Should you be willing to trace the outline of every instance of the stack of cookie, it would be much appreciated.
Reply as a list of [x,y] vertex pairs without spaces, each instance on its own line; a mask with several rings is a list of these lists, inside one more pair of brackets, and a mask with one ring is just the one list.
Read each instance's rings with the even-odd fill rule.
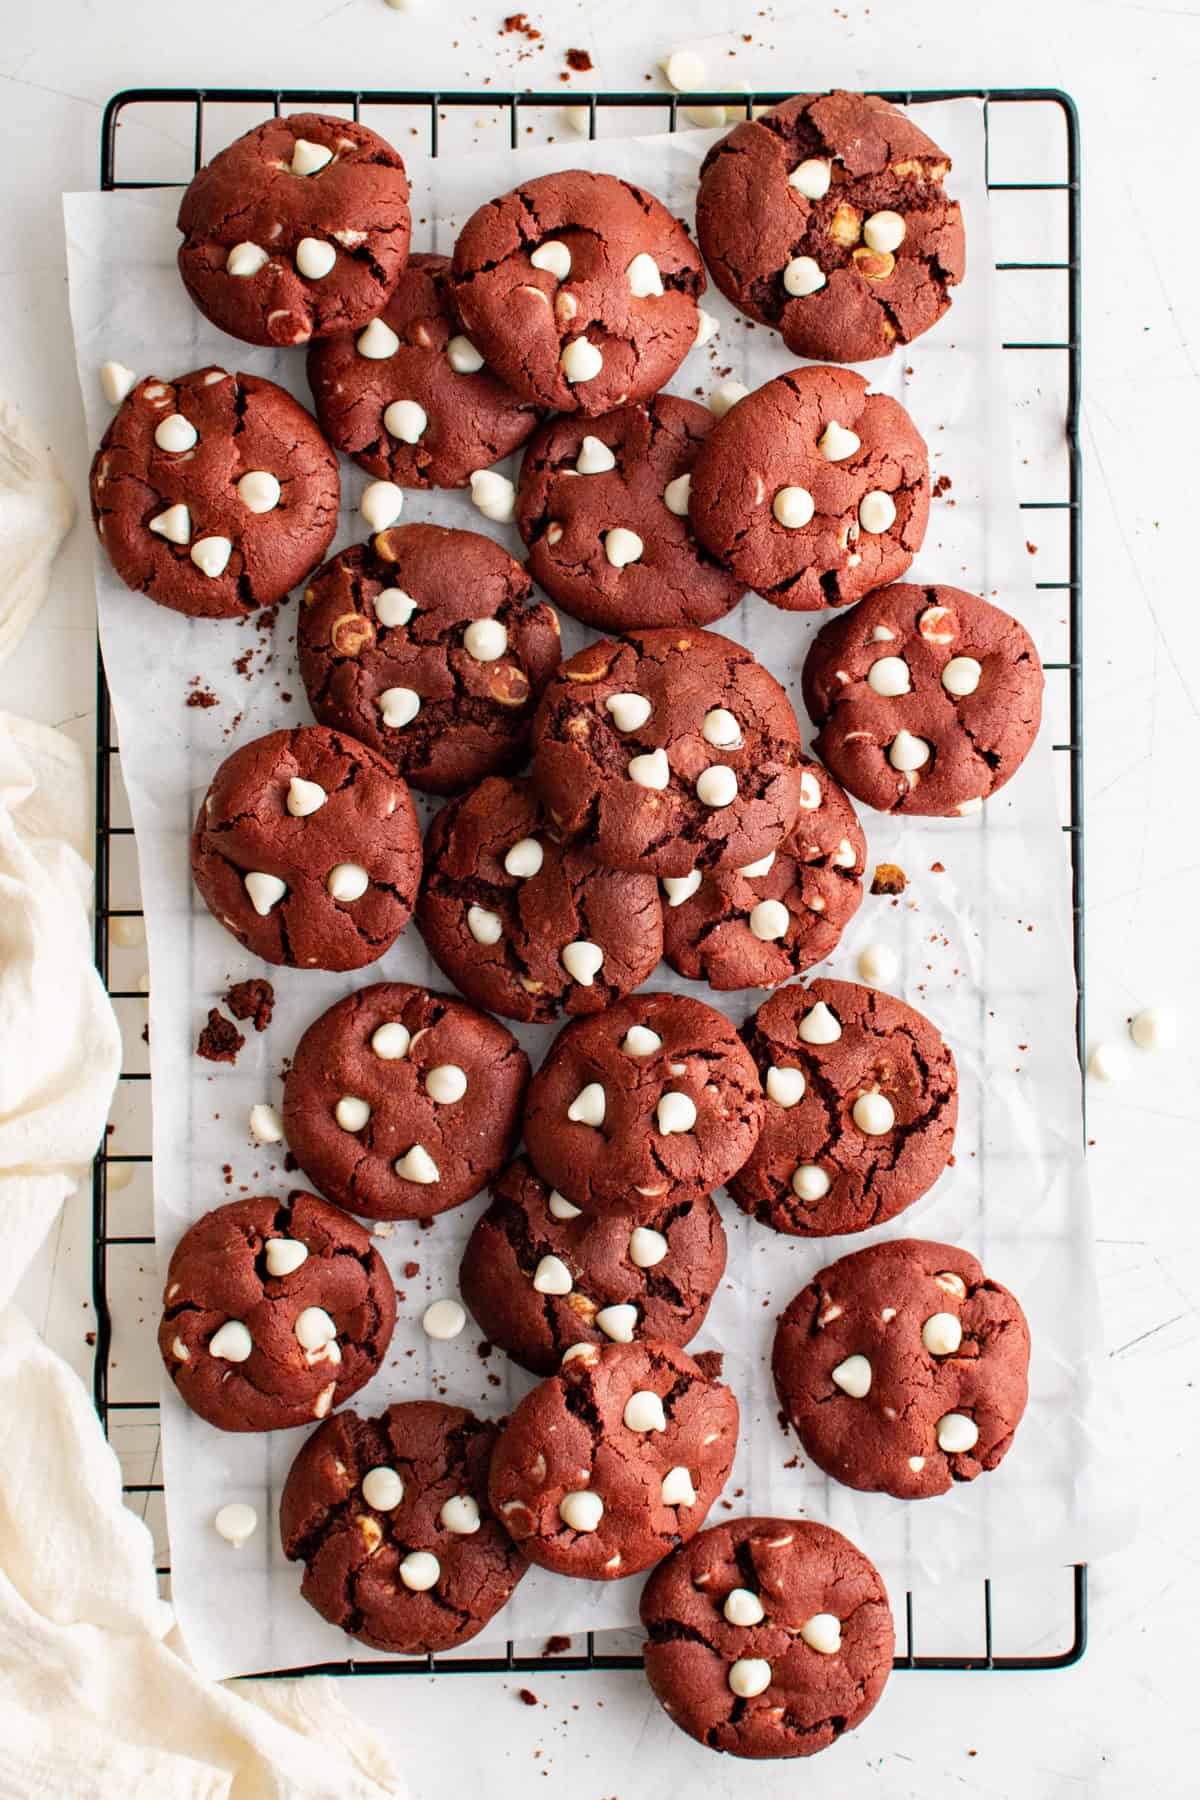
[[[316,1609],[367,1643],[407,1654],[462,1644],[496,1614],[530,1562],[589,1581],[625,1578],[657,1565],[642,1598],[648,1677],[674,1719],[707,1746],[745,1756],[808,1755],[866,1716],[884,1685],[893,1647],[887,1596],[868,1559],[832,1530],[794,1520],[743,1518],[700,1531],[734,1461],[739,1408],[711,1353],[688,1354],[726,1267],[717,1189],[774,1231],[811,1239],[862,1232],[893,1218],[930,1189],[951,1161],[957,1110],[955,1058],[932,1022],[892,995],[846,980],[792,981],[832,953],[859,903],[868,847],[853,805],[946,818],[974,813],[1019,767],[1039,726],[1042,671],[1021,624],[971,592],[902,583],[925,537],[931,493],[926,445],[906,409],[842,365],[888,355],[938,322],[965,267],[961,213],[944,188],[950,161],[902,112],[870,96],[801,96],[729,132],[703,163],[694,243],[655,196],[590,170],[545,175],[478,209],[448,257],[409,253],[408,180],[398,154],[364,126],[314,114],[272,119],[217,156],[183,198],[179,263],[191,299],[215,325],[252,344],[305,346],[316,420],[273,383],[211,367],[167,381],[105,368],[118,411],[92,467],[95,526],[123,580],[189,617],[239,618],[304,584],[296,635],[314,719],[238,748],[216,773],[195,825],[193,876],[211,912],[254,955],[296,969],[358,970],[385,956],[411,918],[460,998],[393,981],[359,989],[321,1014],[295,1049],[278,1136],[319,1194],[235,1201],[191,1227],[169,1267],[160,1347],[179,1395],[217,1428],[256,1432],[321,1421],[295,1461],[280,1508],[283,1542]],[[923,1499],[997,1466],[1022,1415],[1029,1338],[1018,1304],[961,1248],[894,1239],[843,1257],[814,1277],[780,1319],[772,1365],[782,1407],[814,1463],[851,1487]],[[379,1252],[352,1218],[429,1220],[488,1189],[459,1271],[462,1298],[489,1340],[541,1381],[503,1423],[422,1396],[369,1419],[336,1409],[381,1366],[396,1304]],[[727,300],[809,362],[749,393],[727,382],[708,408],[661,390],[717,322],[700,308],[706,265]],[[783,687],[744,647],[711,629],[752,591],[788,612],[846,609],[814,634],[802,675],[817,762]],[[528,564],[479,531],[398,522],[407,491],[462,488],[487,522],[517,524]],[[705,999],[643,990],[660,959],[710,991],[775,990],[740,1031]],[[371,474],[360,508],[370,536],[328,559],[339,505],[338,451]],[[496,1014],[525,1024],[566,1021],[537,1072]],[[563,661],[556,613],[533,583],[599,637]],[[444,1301],[425,1317],[434,1337],[462,1330],[464,1307]],[[421,843],[410,787],[444,800]],[[518,484],[494,466],[525,446]]]

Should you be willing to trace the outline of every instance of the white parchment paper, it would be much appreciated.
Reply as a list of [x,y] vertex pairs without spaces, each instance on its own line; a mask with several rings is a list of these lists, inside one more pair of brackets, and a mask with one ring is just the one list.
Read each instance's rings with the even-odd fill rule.
[[[743,1413],[739,1455],[726,1492],[735,1512],[802,1512],[843,1529],[878,1563],[895,1597],[915,1583],[1093,1556],[1125,1529],[1111,1469],[1081,1136],[1066,844],[1057,807],[1049,732],[1046,728],[1021,773],[973,819],[897,821],[862,810],[871,862],[897,861],[911,877],[903,900],[868,898],[824,972],[853,979],[857,949],[884,939],[902,958],[897,991],[936,1021],[956,1054],[962,1091],[955,1164],[923,1200],[891,1224],[854,1239],[796,1242],[750,1222],[725,1199],[729,1271],[694,1349],[720,1347]],[[188,1223],[237,1194],[287,1190],[281,1157],[251,1144],[245,1121],[254,1101],[281,1099],[280,1067],[309,1021],[352,987],[390,978],[445,985],[413,927],[376,966],[351,977],[266,967],[247,955],[197,901],[188,874],[188,833],[216,764],[238,744],[310,716],[293,657],[294,603],[273,624],[188,621],[126,590],[97,554],[101,634],[139,850],[150,959],[156,1225],[161,1268]],[[1030,1405],[1010,1455],[998,1471],[935,1501],[910,1504],[849,1491],[809,1467],[780,1427],[768,1367],[776,1315],[823,1264],[880,1236],[917,1235],[964,1244],[1023,1301],[1033,1332]],[[1012,477],[1013,456],[994,302],[982,114],[973,101],[918,107],[921,123],[951,154],[968,230],[970,271],[949,315],[927,338],[863,372],[909,407],[953,493],[934,504],[927,541],[911,578],[960,584],[992,597],[1023,619],[1046,654],[1063,655],[1061,595],[1034,592]],[[283,1560],[274,1524],[278,1492],[302,1434],[242,1437],[217,1432],[187,1412],[163,1378],[162,1429],[175,1602],[193,1658],[216,1677],[371,1654],[326,1624],[299,1599],[299,1569]],[[71,299],[82,388],[93,442],[108,423],[96,372],[107,357],[168,378],[213,361],[271,376],[308,404],[303,353],[254,350],[215,331],[190,304],[176,273],[175,191],[66,197]],[[393,1347],[379,1376],[351,1403],[361,1410],[436,1392],[497,1415],[531,1385],[498,1351],[481,1360],[473,1325],[454,1343],[430,1343],[419,1324],[430,1298],[454,1293],[460,1252],[484,1197],[422,1229],[402,1223],[378,1242],[403,1295]],[[691,219],[699,160],[719,133],[693,132],[446,158],[407,157],[414,190],[414,247],[446,252],[475,206],[528,176],[567,166],[599,167],[641,183]],[[633,1624],[641,1580],[589,1585],[532,1571],[484,1641]],[[720,337],[688,358],[670,387],[689,396],[731,374],[753,388],[796,362],[773,332],[749,327],[711,290],[704,303],[721,318]],[[270,1031],[249,1038],[235,1068],[196,1060],[196,1032],[228,981],[267,973],[278,998]],[[818,617],[783,613],[752,596],[717,628],[747,644],[799,698],[799,670]],[[487,531],[521,554],[516,530],[484,523],[465,494],[410,494],[403,516]],[[253,1502],[265,1526],[235,1554],[210,1526],[217,1507],[234,1498]],[[340,546],[366,536],[354,507],[367,477],[344,462]],[[763,997],[693,989],[740,1021]],[[196,676],[221,702],[207,711],[184,706]],[[518,1028],[535,1061],[551,1039],[549,1027]],[[565,654],[590,635],[564,617]],[[650,986],[686,987],[664,967]],[[233,665],[251,650],[249,679]]]

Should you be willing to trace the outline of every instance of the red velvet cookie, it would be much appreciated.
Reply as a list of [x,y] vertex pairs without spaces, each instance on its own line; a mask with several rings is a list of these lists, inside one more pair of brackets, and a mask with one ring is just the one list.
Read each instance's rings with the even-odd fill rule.
[[255,344],[291,345],[364,326],[383,308],[407,262],[410,235],[409,184],[401,157],[383,138],[365,126],[338,117],[308,113],[268,119],[219,153],[193,179],[182,198],[177,223],[184,240],[178,252],[179,270],[190,295],[205,317],[230,334]]
[[148,377],[135,386],[108,427],[91,467],[90,490],[94,526],[117,574],[127,586],[172,609],[195,617],[239,617],[278,601],[321,560],[336,530],[340,487],[336,460],[309,414],[283,389],[268,380],[211,366],[167,382]]
[[890,1606],[880,1575],[864,1555],[839,1532],[810,1521],[754,1517],[723,1522],[699,1534],[656,1567],[643,1590],[639,1611],[648,1636],[643,1660],[648,1683],[674,1723],[707,1748],[740,1757],[760,1759],[808,1756],[828,1747],[871,1712],[891,1673],[895,1637]]
[[911,1499],[933,1496],[996,1467],[1008,1451],[1026,1405],[1030,1336],[1022,1310],[1011,1292],[986,1277],[978,1260],[962,1249],[912,1238],[873,1245],[828,1265],[791,1303],[779,1320],[773,1351],[773,1374],[782,1409],[815,1464],[849,1487]]
[[734,1394],[676,1346],[647,1340],[635,1344],[582,1345],[556,1375],[540,1383],[518,1406],[500,1435],[492,1460],[488,1487],[492,1506],[525,1556],[555,1573],[592,1580],[612,1580],[638,1574],[698,1531],[728,1476],[736,1450],[738,1407]]
[[420,832],[409,790],[381,756],[347,736],[317,726],[280,730],[238,748],[221,764],[201,805],[192,837],[191,866],[196,885],[209,910],[246,948],[270,963],[346,971],[373,963],[389,949],[411,916],[421,872]]
[[654,196],[610,175],[573,169],[536,178],[479,208],[459,234],[453,257],[452,298],[467,334],[495,373],[512,389],[540,407],[596,415],[649,397],[665,385],[695,342],[699,323],[697,299],[706,284],[700,258],[684,228]]
[[280,1502],[280,1534],[285,1556],[305,1564],[300,1593],[325,1620],[369,1645],[401,1656],[448,1650],[473,1638],[504,1606],[527,1569],[526,1561],[489,1509],[486,1474],[498,1427],[460,1407],[429,1400],[394,1404],[376,1419],[343,1410],[310,1435],[289,1471]]
[[850,982],[820,979],[805,986],[788,986],[769,998],[742,1030],[766,1090],[765,1121],[755,1148],[730,1183],[730,1191],[745,1212],[778,1230],[794,1235],[823,1237],[865,1230],[898,1214],[923,1195],[943,1172],[952,1150],[957,1116],[957,1073],[951,1052],[930,1020],[894,996]]
[[524,1119],[525,1145],[539,1174],[569,1200],[591,1212],[645,1216],[663,1206],[708,1194],[727,1181],[751,1154],[762,1125],[765,1104],[757,1069],[731,1023],[712,1007],[688,996],[649,992],[634,996],[601,1014],[574,1021],[560,1032],[528,1090]]
[[535,579],[570,614],[599,630],[619,632],[645,627],[712,624],[739,603],[744,587],[697,544],[687,519],[690,471],[714,419],[710,409],[673,395],[660,394],[642,405],[629,405],[597,418],[560,417],[543,426],[531,441],[523,462],[517,498],[517,524],[530,551],[529,567]]
[[709,152],[702,167],[697,206],[698,240],[714,280],[732,304],[757,321],[778,327],[789,350],[806,358],[843,363],[881,357],[929,329],[950,306],[950,289],[965,273],[965,245],[960,207],[943,192],[951,161],[906,114],[876,96],[840,92],[796,97],[738,126]]
[[523,759],[538,698],[561,658],[558,617],[547,603],[535,600],[527,572],[499,544],[478,533],[416,523],[379,532],[368,544],[346,548],[318,571],[305,590],[298,626],[299,666],[314,712],[322,722],[353,735],[389,759],[414,786],[436,793],[456,792],[491,773],[513,770]]
[[287,1145],[301,1168],[326,1197],[354,1213],[373,1218],[427,1218],[461,1204],[482,1189],[502,1167],[517,1138],[521,1103],[529,1073],[528,1060],[507,1028],[460,1000],[403,983],[383,983],[357,990],[319,1016],[301,1037],[285,1081],[283,1116]]
[[542,1181],[523,1157],[510,1165],[493,1188],[491,1205],[477,1222],[464,1252],[459,1277],[461,1295],[484,1334],[523,1367],[544,1375],[556,1372],[571,1346],[650,1339],[684,1345],[699,1332],[725,1268],[726,1240],[717,1209],[709,1197],[669,1204],[643,1215],[639,1224],[620,1214],[587,1215]]
[[851,804],[835,781],[815,764],[801,758],[801,808],[795,825],[779,849],[740,870],[717,870],[706,875],[694,887],[691,880],[672,882],[664,910],[664,953],[671,966],[687,979],[706,980],[713,989],[774,988],[831,955],[860,903],[867,846]]
[[425,875],[415,917],[433,958],[457,987],[477,1004],[508,1017],[534,1022],[601,1011],[637,988],[657,966],[663,946],[662,909],[654,876],[607,869],[582,844],[562,845],[550,826],[528,780],[491,777],[440,810],[427,833]]
[[928,452],[906,409],[887,395],[868,393],[866,380],[852,371],[820,366],[790,370],[743,398],[716,424],[697,457],[690,488],[689,517],[698,541],[744,583],[784,610],[815,610],[848,604],[905,573],[924,540],[929,510]]
[[608,865],[678,878],[712,868],[743,867],[779,847],[800,811],[800,730],[784,688],[742,646],[714,633],[680,628],[632,632],[625,641],[596,641],[568,660],[548,685],[534,725],[534,783],[566,840],[582,839]]
[[830,621],[813,638],[804,664],[802,693],[819,730],[814,749],[855,796],[878,810],[940,816],[971,814],[1017,772],[1040,726],[1044,677],[1034,641],[1016,619],[977,596],[953,587],[898,584],[872,594],[848,616]]
[[204,1214],[179,1240],[169,1265],[158,1337],[163,1361],[180,1397],[200,1418],[225,1431],[260,1432],[308,1424],[324,1417],[364,1385],[380,1366],[392,1335],[396,1310],[395,1290],[385,1265],[364,1229],[338,1209],[299,1190],[285,1199],[258,1197],[235,1201]]
[[522,445],[538,423],[538,409],[512,392],[487,368],[475,346],[462,334],[448,294],[449,258],[428,254],[412,255],[383,313],[362,331],[342,333],[317,340],[308,352],[307,372],[321,426],[331,443],[371,473],[406,488],[456,488],[466,486],[471,472],[490,466]]

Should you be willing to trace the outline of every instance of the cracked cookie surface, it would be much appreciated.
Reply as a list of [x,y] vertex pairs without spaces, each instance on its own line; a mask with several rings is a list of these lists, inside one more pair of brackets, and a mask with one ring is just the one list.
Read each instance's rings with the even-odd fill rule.
[[421,873],[421,834],[408,788],[383,758],[351,737],[317,726],[280,730],[240,747],[219,766],[198,814],[191,842],[191,868],[197,888],[212,914],[248,949],[270,963],[306,968],[349,970],[373,963],[388,950],[411,916]]
[[286,1198],[253,1197],[218,1207],[194,1223],[178,1242],[168,1268],[158,1340],[165,1366],[183,1402],[209,1423],[225,1431],[262,1432],[313,1423],[362,1387],[379,1368],[393,1333],[396,1293],[384,1262],[361,1226],[321,1199],[297,1190]]
[[867,844],[850,802],[830,774],[805,758],[800,760],[801,803],[797,821],[777,851],[743,869],[717,870],[706,875],[698,889],[675,902],[664,900],[664,954],[671,967],[687,979],[704,980],[717,991],[775,987],[830,956],[861,900]]
[[777,1230],[794,1235],[823,1237],[865,1230],[896,1215],[922,1196],[940,1176],[952,1152],[957,1114],[957,1075],[952,1053],[928,1018],[894,996],[849,982],[817,978],[806,987],[790,986],[771,996],[742,1030],[762,1080],[766,1094],[764,1128],[751,1154],[728,1185],[742,1210]]
[[726,1240],[717,1209],[709,1197],[669,1204],[641,1216],[640,1224],[621,1214],[588,1215],[544,1184],[524,1157],[511,1164],[492,1188],[492,1201],[468,1239],[459,1273],[461,1295],[484,1334],[523,1367],[545,1376],[558,1371],[564,1353],[576,1344],[645,1339],[685,1345],[699,1332],[726,1265]]
[[664,386],[695,342],[699,323],[697,299],[706,286],[701,259],[684,228],[655,196],[607,174],[573,169],[536,178],[477,209],[459,235],[453,256],[452,297],[467,334],[499,377],[515,391],[542,408],[596,415],[648,397]]
[[322,338],[308,350],[307,373],[321,427],[332,444],[369,472],[406,488],[464,488],[472,472],[489,467],[524,444],[538,422],[538,409],[516,395],[486,367],[462,332],[448,295],[449,258],[429,254],[413,255],[380,317],[381,323],[359,343],[360,334],[348,332]]
[[492,1513],[487,1496],[487,1469],[499,1427],[462,1408],[434,1401],[396,1403],[374,1419],[343,1410],[310,1435],[289,1471],[280,1502],[280,1535],[285,1556],[304,1563],[301,1595],[327,1621],[368,1645],[404,1656],[446,1650],[471,1639],[503,1608],[528,1565]]
[[882,357],[928,330],[951,305],[950,289],[964,277],[965,245],[960,207],[943,190],[951,160],[901,111],[877,97],[843,92],[797,96],[736,128],[704,158],[697,202],[697,233],[706,263],[718,287],[744,315],[779,329],[788,348],[801,357],[844,363]]
[[529,1074],[528,1060],[507,1028],[460,1000],[406,983],[382,983],[358,990],[317,1017],[300,1039],[284,1084],[283,1117],[287,1144],[303,1171],[328,1199],[356,1214],[373,1218],[427,1218],[459,1205],[480,1191],[500,1171],[518,1136],[521,1104]]
[[406,264],[410,238],[409,183],[401,157],[382,137],[359,123],[328,115],[299,113],[267,120],[221,151],[193,178],[182,199],[176,225],[184,237],[178,253],[179,272],[192,299],[203,314],[225,332],[254,344],[291,345],[365,325],[381,311]]
[[533,728],[533,782],[566,840],[582,839],[607,865],[677,878],[715,867],[742,867],[778,847],[799,813],[801,744],[798,722],[783,687],[742,646],[712,632],[678,628],[633,632],[625,639],[594,642],[565,662],[546,688]]
[[555,1573],[592,1580],[619,1579],[643,1571],[698,1531],[728,1476],[737,1446],[738,1404],[732,1392],[675,1345],[650,1341],[584,1348],[522,1400],[500,1435],[492,1461],[488,1488],[493,1508],[525,1556]]
[[712,1007],[689,996],[651,993],[636,995],[598,1015],[573,1021],[560,1032],[529,1086],[523,1127],[528,1154],[539,1174],[570,1201],[591,1212],[615,1212],[640,1217],[664,1206],[708,1194],[728,1180],[752,1152],[762,1125],[765,1103],[758,1071],[732,1024]]
[[[891,1609],[881,1577],[861,1551],[839,1532],[811,1521],[751,1516],[723,1522],[699,1534],[658,1565],[647,1582],[639,1607],[648,1638],[643,1660],[649,1685],[675,1724],[709,1749],[740,1757],[765,1759],[807,1756],[824,1749],[865,1718],[877,1702],[891,1672],[894,1643]],[[748,1661],[765,1665],[747,1685],[736,1671]],[[740,1695],[732,1683],[758,1691]]]
[[491,777],[440,810],[427,832],[424,877],[415,919],[438,966],[471,1001],[507,1017],[531,1022],[596,1012],[624,997],[650,976],[662,953],[664,923],[655,877],[612,870],[597,862],[584,844],[560,844],[528,780]]
[[889,396],[867,393],[867,382],[854,371],[820,366],[787,371],[740,400],[714,427],[697,457],[690,489],[689,518],[702,545],[749,587],[784,610],[808,611],[847,605],[905,573],[924,540],[930,498],[927,448],[907,411]]
[[996,1467],[1008,1451],[1026,1405],[1030,1337],[1025,1317],[1013,1294],[986,1276],[977,1258],[960,1248],[916,1239],[897,1239],[855,1252],[822,1269],[781,1315],[771,1363],[780,1403],[812,1461],[847,1486],[910,1500],[934,1496]]
[[133,388],[106,430],[90,471],[90,495],[94,526],[116,573],[127,586],[189,617],[237,618],[280,600],[322,559],[336,531],[340,486],[336,460],[309,413],[282,388],[263,378],[210,366],[169,381],[146,377]]
[[342,550],[314,575],[304,592],[298,625],[299,665],[313,711],[322,722],[361,740],[386,757],[414,786],[433,793],[457,792],[486,775],[514,769],[524,757],[539,696],[561,659],[558,617],[547,603],[534,598],[528,573],[500,545],[479,533],[416,523],[381,531],[369,543]]
[[814,750],[853,794],[876,810],[938,816],[972,813],[1019,770],[1039,730],[1044,683],[1042,666],[1032,639],[1017,619],[979,597],[954,587],[897,584],[872,594],[847,617],[829,621],[811,641],[801,678],[805,703],[818,729]]
[[710,624],[729,612],[741,598],[744,586],[698,545],[687,520],[687,488],[692,465],[715,419],[709,409],[673,395],[660,394],[643,404],[626,406],[597,418],[558,418],[543,426],[531,441],[523,460],[517,498],[517,524],[529,549],[529,568],[535,579],[568,613],[599,630],[621,632],[642,627]]

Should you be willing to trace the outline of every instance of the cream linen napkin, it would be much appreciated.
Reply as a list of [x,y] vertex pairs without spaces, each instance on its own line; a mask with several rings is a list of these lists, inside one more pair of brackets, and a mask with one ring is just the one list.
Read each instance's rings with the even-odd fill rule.
[[[333,1681],[214,1684],[196,1674],[157,1590],[151,1534],[122,1502],[120,1470],[84,1388],[62,1359],[47,1349],[11,1297],[67,1197],[83,1183],[107,1117],[120,1060],[118,1023],[92,963],[88,910],[91,893],[87,776],[78,748],[56,731],[0,713],[0,1796],[97,1800],[152,1795],[158,1800],[380,1800],[405,1793],[378,1742],[341,1706]],[[0,662],[10,652],[44,595],[49,567],[73,510],[52,464],[13,412],[0,401]]]

